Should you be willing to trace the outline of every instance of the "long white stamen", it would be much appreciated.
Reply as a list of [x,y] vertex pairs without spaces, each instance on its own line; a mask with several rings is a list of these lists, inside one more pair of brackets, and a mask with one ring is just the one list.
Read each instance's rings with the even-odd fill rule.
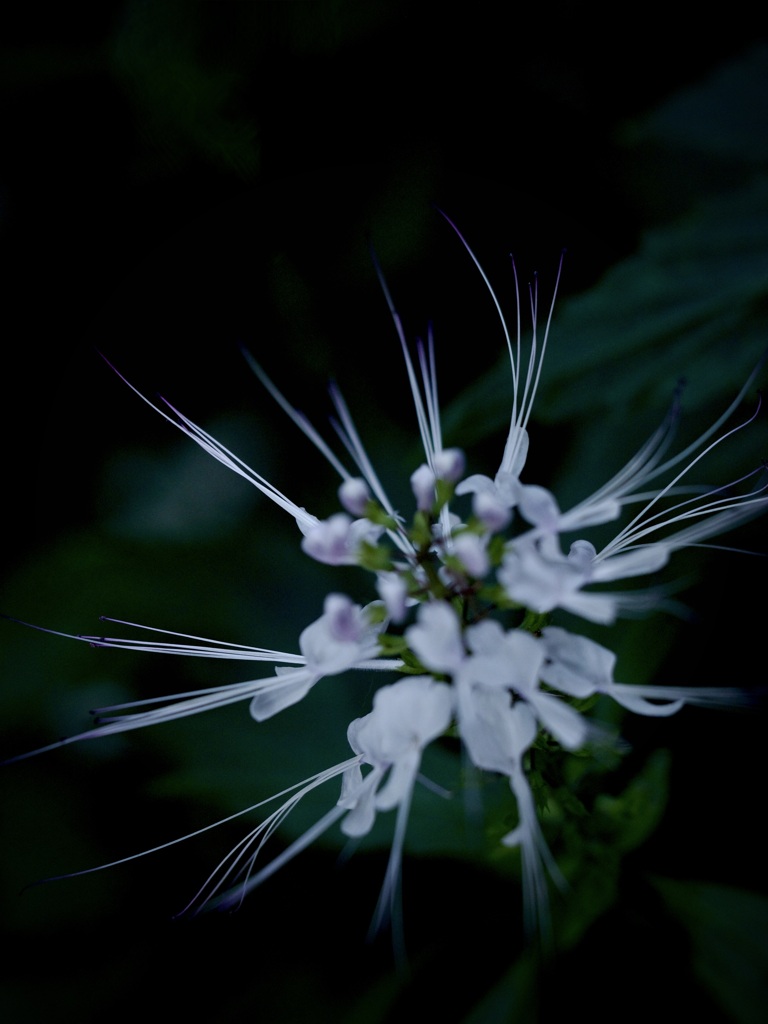
[[270,394],[289,417],[309,439],[344,480],[350,479],[351,475],[335,455],[305,415],[294,408],[287,400],[267,375],[249,351],[242,349],[243,354],[250,367]]
[[394,915],[396,898],[398,890],[402,860],[402,854],[412,798],[413,786],[411,785],[403,797],[398,808],[394,834],[384,880],[371,925],[371,934],[372,938]]
[[362,475],[367,482],[385,510],[394,518],[396,514],[377,475],[360,438],[348,408],[339,389],[335,384],[331,384],[329,388],[330,395],[339,417],[340,423],[332,422],[338,434],[352,456]]
[[523,436],[520,432],[525,430],[529,421],[542,370],[556,298],[562,271],[563,257],[561,257],[540,351],[538,350],[537,333],[538,296],[537,287],[531,290],[532,340],[523,393],[519,395],[522,354],[521,349],[521,325],[519,284],[514,258],[512,262],[516,300],[516,342],[515,351],[499,300],[482,266],[467,242],[455,224],[443,211],[438,210],[453,229],[474,263],[484,282],[496,309],[506,341],[510,359],[513,383],[513,406],[509,432],[518,431],[512,449],[505,453],[505,463],[514,464],[523,441]]
[[429,355],[427,360],[424,353],[423,344],[419,343],[419,359],[426,401],[426,409],[401,319],[398,313],[376,254],[372,251],[371,255],[376,273],[398,336],[405,364],[421,438],[428,464],[432,468],[435,451],[442,447],[441,438],[434,355],[431,328],[428,334],[428,343]]
[[145,396],[118,371],[106,358],[102,357],[122,381],[148,405],[168,422],[196,442],[202,449],[256,487],[267,497],[279,506],[290,513],[297,521],[309,528],[317,524],[317,519],[289,499],[259,474],[252,469],[242,460],[195,423],[181,413],[166,399],[161,399],[177,418],[171,416]]
[[[211,909],[230,909],[239,904],[247,894],[276,872],[289,861],[318,838],[347,812],[347,808],[336,805],[288,847],[254,875],[250,874],[242,884],[214,899],[206,900]],[[290,809],[308,792],[324,782],[359,764],[362,759],[358,756],[333,767],[317,776],[298,794],[289,801]]]
[[[598,555],[601,559],[626,547],[637,539],[679,519],[711,514],[716,509],[741,507],[745,509],[744,518],[748,517],[754,509],[748,510],[747,506],[754,506],[755,502],[760,503],[760,499],[746,497],[708,502],[698,509],[679,515],[673,515],[676,509],[687,503],[682,503],[666,513],[657,513],[654,517],[647,518],[648,511],[671,491],[688,472],[702,459],[719,445],[752,422],[757,414],[757,410],[745,421],[732,428],[710,443],[701,451],[666,485],[649,502],[612,540]],[[699,446],[701,439],[692,446],[686,448],[686,455]],[[666,462],[666,467],[680,460],[676,457]],[[701,437],[708,439],[712,431],[708,431]],[[655,519],[661,519],[655,526],[649,526]],[[653,475],[656,476],[665,467],[660,467]],[[727,411],[729,415],[733,408],[733,402]],[[734,522],[738,520],[738,515],[732,515]],[[712,526],[710,532],[715,532],[716,527]],[[723,521],[714,519],[712,523]]]
[[[96,866],[60,875],[47,877],[31,884],[37,885],[86,875],[118,866],[155,853],[191,839],[244,816],[273,801],[304,786],[316,779],[324,781],[325,777],[329,777],[326,770],[311,778],[294,784],[275,794],[256,803],[205,826],[184,835],[131,855]],[[334,766],[340,770],[356,763],[359,759],[353,758],[342,766]]]

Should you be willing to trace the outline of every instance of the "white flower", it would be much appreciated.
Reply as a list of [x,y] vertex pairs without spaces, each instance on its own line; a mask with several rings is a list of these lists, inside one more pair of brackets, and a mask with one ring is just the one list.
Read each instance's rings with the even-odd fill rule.
[[[509,691],[527,704],[543,728],[568,749],[574,750],[582,746],[587,737],[588,730],[586,720],[561,699],[540,689],[539,683],[546,654],[545,646],[530,633],[517,629],[504,632],[498,623],[489,621],[467,630],[468,641],[473,652],[462,668],[462,682]],[[482,629],[482,636],[478,644],[475,634]]]
[[301,546],[306,553],[320,562],[332,565],[352,565],[357,563],[360,547],[363,542],[375,544],[384,529],[363,518],[352,521],[345,513],[338,513],[323,521],[319,521],[308,527],[300,524],[304,536]]
[[[563,555],[559,545],[559,539],[551,535],[540,537],[524,535],[511,543],[506,552],[497,578],[512,600],[538,613],[547,613],[560,608],[598,623],[610,623],[614,621],[622,601],[631,602],[631,596],[606,593],[584,593],[582,587],[594,581],[591,573],[595,550],[587,541],[577,541],[572,544],[568,555]],[[657,554],[667,554],[661,549],[657,549]]]
[[[398,810],[390,856],[374,921],[375,929],[390,915],[395,894],[413,789],[419,769],[423,749],[446,730],[452,718],[454,695],[450,687],[426,676],[406,678],[378,690],[374,696],[373,709],[369,714],[352,722],[348,730],[348,739],[356,756],[332,767],[295,787],[296,792],[241,842],[221,863],[194,899],[193,903],[214,902],[216,906],[227,908],[239,903],[247,892],[256,887],[340,819],[342,832],[351,837],[361,837],[371,830],[378,811]],[[341,794],[335,807],[275,859],[258,872],[252,870],[257,856],[274,829],[308,792],[339,774],[343,776]],[[245,882],[212,900],[222,885],[236,873],[245,875]],[[366,775],[362,771],[362,765],[371,766]]]
[[277,669],[279,682],[259,689],[251,699],[250,714],[258,721],[263,721],[304,697],[315,683],[323,677],[337,674],[356,667],[363,668],[373,664],[379,652],[378,637],[383,625],[370,623],[370,608],[363,609],[342,594],[330,594],[325,599],[324,614],[301,633],[298,643],[305,662],[303,670]]
[[540,671],[541,681],[567,695],[582,699],[600,692],[633,712],[651,716],[667,716],[677,712],[685,703],[714,706],[738,703],[744,694],[731,687],[686,687],[625,684],[615,682],[613,676],[616,660],[615,654],[589,638],[572,634],[559,627],[549,626],[542,631],[545,660]]
[[350,746],[373,770],[364,778],[355,766],[347,770],[339,804],[349,810],[341,829],[349,836],[365,835],[372,827],[376,811],[407,805],[420,763],[423,749],[446,730],[451,722],[454,698],[451,687],[427,676],[409,677],[379,689],[374,696],[372,713],[350,723],[348,734]]
[[[97,709],[94,713],[99,724],[94,728],[9,760],[17,760],[70,743],[107,736],[204,712],[249,699],[251,716],[258,721],[263,721],[303,698],[320,679],[352,669],[389,672],[403,668],[400,659],[382,659],[378,638],[386,623],[376,614],[381,606],[378,601],[361,608],[344,595],[331,593],[325,598],[324,614],[304,629],[299,638],[300,654],[246,646],[179,634],[151,627],[136,626],[153,633],[175,637],[174,641],[153,641],[97,636],[70,637],[100,648],[115,648],[155,653],[271,663],[276,665],[275,674],[234,684],[169,695]],[[177,642],[194,640],[198,643]]]

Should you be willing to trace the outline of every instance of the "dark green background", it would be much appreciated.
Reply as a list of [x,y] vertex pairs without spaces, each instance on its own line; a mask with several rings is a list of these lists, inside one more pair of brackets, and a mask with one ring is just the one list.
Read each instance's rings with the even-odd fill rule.
[[[98,633],[100,615],[290,651],[331,587],[368,599],[367,585],[299,557],[293,524],[143,406],[98,357],[100,351],[146,394],[161,393],[318,516],[334,511],[332,472],[260,389],[237,351],[245,343],[294,402],[321,425],[328,410],[325,380],[337,378],[388,484],[401,499],[419,451],[398,345],[368,255],[372,239],[411,337],[434,321],[448,441],[469,447],[476,471],[493,472],[500,458],[509,392],[498,322],[473,267],[432,204],[456,220],[512,311],[511,250],[525,281],[538,271],[546,307],[562,248],[568,253],[533,433],[528,477],[576,500],[616,471],[662,415],[677,378],[687,376],[685,440],[713,421],[765,349],[768,266],[768,52],[746,14],[671,32],[663,9],[598,15],[586,7],[332,2],[31,4],[0,23],[0,212],[5,270],[3,386],[5,557],[1,611],[67,633]],[[674,720],[625,722],[633,749],[615,795],[661,746],[672,751],[668,803],[656,833],[642,842],[664,805],[664,770],[648,771],[652,794],[612,853],[595,841],[595,872],[575,895],[568,946],[541,971],[524,958],[517,882],[415,813],[403,884],[410,976],[396,975],[388,936],[364,942],[386,860],[382,851],[359,852],[341,866],[332,844],[309,851],[252,897],[237,916],[170,920],[245,828],[242,822],[126,867],[18,892],[31,880],[108,861],[188,832],[346,756],[345,721],[368,710],[369,692],[355,684],[319,694],[259,736],[244,707],[99,744],[86,744],[3,768],[3,1020],[91,1021],[150,1014],[196,1015],[208,1021],[395,1021],[414,1011],[447,1021],[546,1020],[567,1011],[598,1021],[700,1013],[714,1020],[762,1021],[765,1011],[764,714],[687,711]],[[85,727],[91,705],[245,677],[242,666],[105,651],[2,624],[3,752],[12,755]],[[600,637],[620,651],[620,679],[744,685],[763,680],[764,558],[718,554],[681,559],[692,620],[659,618]],[[765,418],[710,464],[714,483],[754,467],[767,453]],[[753,523],[733,543],[765,552],[764,525]],[[307,820],[336,799],[331,785]]]

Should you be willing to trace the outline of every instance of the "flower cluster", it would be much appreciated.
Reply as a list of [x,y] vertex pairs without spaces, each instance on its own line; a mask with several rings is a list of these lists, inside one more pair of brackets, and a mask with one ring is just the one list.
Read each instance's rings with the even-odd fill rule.
[[[596,624],[611,624],[620,614],[645,609],[658,602],[659,590],[612,588],[616,582],[657,573],[677,549],[699,543],[766,509],[766,484],[745,479],[714,490],[692,484],[691,471],[708,453],[745,425],[725,426],[751,385],[754,374],[716,423],[684,451],[669,454],[681,409],[676,395],[666,419],[626,465],[598,491],[564,512],[551,492],[526,480],[529,420],[546,350],[552,306],[541,337],[537,333],[537,292],[529,290],[533,327],[527,358],[523,356],[516,273],[517,332],[509,333],[498,299],[475,256],[457,231],[496,305],[510,358],[512,409],[506,445],[495,476],[467,474],[463,451],[443,445],[433,339],[410,346],[381,273],[379,277],[400,340],[425,457],[412,474],[413,511],[407,516],[393,506],[371,462],[340,391],[331,388],[336,430],[346,451],[349,465],[339,459],[311,423],[291,405],[252,357],[245,355],[261,382],[341,477],[338,511],[323,520],[300,507],[174,407],[149,404],[215,458],[240,475],[295,519],[306,555],[328,565],[354,565],[372,575],[372,601],[363,607],[341,592],[326,595],[322,614],[299,634],[298,653],[221,643],[153,630],[157,640],[81,637],[98,646],[269,663],[275,671],[241,683],[105,709],[96,727],[63,743],[121,732],[248,700],[251,717],[260,723],[301,700],[325,678],[353,669],[387,673],[388,680],[375,691],[371,712],[348,725],[349,758],[296,785],[276,811],[247,836],[218,867],[192,903],[231,906],[336,822],[347,837],[368,834],[379,812],[396,811],[390,859],[376,920],[386,919],[395,895],[411,800],[425,748],[450,732],[457,736],[474,767],[507,778],[518,823],[501,841],[521,850],[526,914],[534,927],[547,915],[547,876],[561,878],[542,834],[529,775],[530,750],[542,737],[566,751],[580,751],[599,734],[599,727],[583,712],[587,699],[601,694],[639,715],[670,716],[687,703],[714,704],[733,701],[733,689],[626,685],[614,679],[616,655],[594,640],[556,625],[551,615],[561,609]],[[270,836],[305,793],[338,776],[342,791],[326,815],[277,857],[257,870],[255,861]],[[627,520],[599,550],[581,534],[589,528]]]

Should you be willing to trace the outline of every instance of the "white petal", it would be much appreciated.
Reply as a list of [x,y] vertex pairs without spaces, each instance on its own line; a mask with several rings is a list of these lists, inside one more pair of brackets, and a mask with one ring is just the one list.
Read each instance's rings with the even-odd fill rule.
[[508,473],[518,478],[524,467],[529,447],[529,438],[526,430],[518,426],[512,426],[509,432],[500,468],[500,472]]
[[450,482],[455,482],[460,479],[464,471],[466,463],[464,454],[459,448],[450,448],[434,453],[433,464],[436,478]]
[[251,700],[249,709],[252,717],[257,721],[265,721],[280,711],[300,701],[309,691],[321,676],[304,672],[300,678],[295,678],[289,681],[277,681],[256,693]]
[[599,554],[592,565],[591,580],[597,582],[610,581],[653,573],[665,566],[669,559],[670,551],[664,544],[650,544],[621,554],[609,557],[601,562]]
[[453,609],[445,601],[435,601],[420,606],[418,614],[418,623],[405,630],[405,635],[412,650],[426,668],[438,672],[452,673],[458,668],[465,656],[461,635],[460,623]]
[[431,469],[425,464],[422,464],[411,476],[410,480],[412,489],[417,502],[418,509],[422,511],[429,511],[434,504],[436,495],[435,490],[435,476]]
[[485,545],[480,537],[475,534],[463,532],[454,538],[453,552],[459,560],[466,571],[472,576],[479,579],[485,577],[490,568],[490,564]]
[[577,697],[584,698],[612,684],[616,657],[614,653],[589,638],[572,634],[559,627],[546,627],[541,635],[548,659],[541,671],[542,681],[566,694]]
[[544,728],[560,743],[567,749],[572,750],[578,749],[585,743],[589,730],[588,723],[581,715],[555,695],[537,691],[528,698]]
[[519,490],[517,506],[520,513],[527,521],[538,528],[552,532],[557,532],[559,527],[560,510],[556,500],[550,492],[542,487],[534,485],[521,485]]

